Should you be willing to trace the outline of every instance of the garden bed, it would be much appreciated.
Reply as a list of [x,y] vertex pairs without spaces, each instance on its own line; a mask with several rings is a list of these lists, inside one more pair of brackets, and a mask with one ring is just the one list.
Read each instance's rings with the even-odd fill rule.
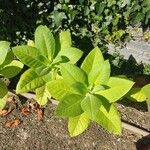
[[[57,150],[59,149],[64,150],[77,149],[88,150],[86,149],[93,150],[95,149],[100,150],[111,150],[115,149],[122,150],[128,150],[126,149],[135,150],[136,148],[136,142],[143,137],[139,134],[136,134],[123,128],[123,134],[120,136],[116,136],[107,132],[100,127],[96,123],[92,123],[89,129],[81,135],[74,138],[69,137],[67,129],[67,123],[65,119],[61,119],[54,116],[55,105],[50,103],[46,106],[45,111],[44,117],[42,121],[38,121],[35,113],[31,113],[31,114],[25,117],[20,112],[21,107],[22,109],[22,104],[17,99],[18,103],[18,108],[13,110],[9,115],[0,118],[0,127],[1,150],[5,149],[9,150],[13,149],[16,150],[20,149],[22,150],[26,149],[26,150],[30,149],[43,150],[50,149]],[[126,107],[121,104],[117,107],[121,110],[122,118],[127,121],[143,127],[149,129],[150,123],[150,117],[147,112],[142,112],[130,106]],[[15,128],[5,128],[5,122],[10,120],[18,118],[23,122]],[[20,98],[21,102],[24,102],[24,99]],[[27,103],[23,104],[26,105]]]

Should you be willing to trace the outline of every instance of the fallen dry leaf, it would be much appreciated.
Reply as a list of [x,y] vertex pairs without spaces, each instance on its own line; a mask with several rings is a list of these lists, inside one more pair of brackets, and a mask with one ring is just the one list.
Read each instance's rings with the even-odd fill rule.
[[28,107],[24,107],[21,109],[21,113],[25,116],[29,115],[31,112],[29,108]]
[[10,107],[9,109],[1,110],[0,111],[0,116],[5,116],[12,112],[13,109]]
[[39,108],[37,110],[37,120],[39,121],[43,120],[44,112],[44,110]]
[[17,127],[21,122],[21,120],[19,119],[15,119],[13,120],[9,120],[5,122],[5,127],[12,128]]

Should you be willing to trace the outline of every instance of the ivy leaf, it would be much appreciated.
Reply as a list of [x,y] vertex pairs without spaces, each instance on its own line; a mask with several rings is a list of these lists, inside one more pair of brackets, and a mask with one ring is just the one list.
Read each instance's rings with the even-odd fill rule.
[[55,79],[57,80],[53,80],[47,83],[47,88],[49,92],[52,96],[53,97],[57,100],[62,100],[64,96],[65,97],[67,94],[71,94],[71,90],[69,86],[65,83],[63,79]]
[[48,91],[47,92],[47,88],[46,83],[45,85],[36,89],[36,101],[37,101],[39,105],[43,106],[47,104],[48,100],[49,97],[50,99],[50,95]]
[[72,137],[76,136],[84,132],[87,128],[90,122],[90,120],[87,114],[86,113],[82,113],[82,114],[76,117],[70,118],[69,117],[68,128],[71,138]]
[[5,60],[8,52],[10,48],[10,43],[6,41],[0,41],[0,65],[3,64],[3,63]]
[[116,108],[113,104],[111,104],[104,102],[106,103],[103,103],[100,107],[96,117],[95,121],[104,128],[108,130],[110,132],[115,133],[113,134],[118,134],[120,135],[122,130],[121,127],[121,121],[120,116]]
[[88,95],[82,100],[81,105],[81,106],[85,113],[86,112],[87,113],[91,120],[95,120],[94,119],[96,116],[98,112],[100,107],[102,104],[102,103],[99,97],[98,96],[89,94],[90,95]]
[[109,88],[105,90],[102,90],[95,93],[104,97],[111,103],[116,101],[123,97],[131,88],[133,85],[135,83],[129,80],[117,77],[110,77],[109,81],[108,81],[107,85]]
[[81,107],[81,101],[82,101],[84,97],[80,95],[74,94],[69,94],[71,95],[66,95],[62,100],[62,102],[61,100],[58,106],[57,105],[56,114],[57,116],[68,117],[75,117],[83,113],[83,111]]
[[[15,46],[17,47],[13,47],[13,51],[16,56],[17,56],[20,61],[30,67],[37,68],[40,66],[44,66],[42,67],[45,68],[47,67],[45,63],[39,59],[43,56],[39,57],[39,54],[38,49],[34,48],[36,47],[26,46]],[[43,61],[43,58],[42,59]]]
[[53,60],[53,58],[55,51],[55,40],[52,33],[50,31],[46,26],[41,25],[39,26],[38,26],[35,32],[35,45],[38,50],[39,50],[41,55],[46,57],[47,58],[51,61]]
[[88,85],[87,76],[85,72],[81,69],[73,65],[68,63],[69,64],[62,64],[61,66],[61,70],[60,68],[62,76],[65,82],[69,85],[71,85],[77,82],[80,82],[84,84],[84,85]]
[[5,107],[7,100],[8,95],[7,94],[2,98],[0,98],[0,110],[1,110]]
[[38,88],[44,85],[45,83],[44,79],[43,78],[47,75],[43,76],[40,76],[36,73],[34,69],[28,69],[25,73],[24,71],[24,75],[23,73],[17,85],[16,92],[19,93],[23,93],[31,91],[36,89],[37,88]]
[[102,54],[99,48],[97,47],[93,49],[87,56],[84,60],[81,66],[81,70],[82,69],[86,72],[89,77],[88,82],[89,80],[89,84],[93,84],[94,83],[96,79],[99,74],[100,70],[101,72],[101,67],[104,61],[103,55]]
[[23,65],[20,61],[14,60],[12,62],[4,67],[0,70],[0,74],[8,78],[12,78],[13,77],[19,73],[23,67]]

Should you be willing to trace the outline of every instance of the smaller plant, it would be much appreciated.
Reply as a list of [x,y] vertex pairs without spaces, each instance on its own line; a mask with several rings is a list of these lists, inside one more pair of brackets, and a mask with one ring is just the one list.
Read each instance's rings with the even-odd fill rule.
[[48,99],[49,96],[50,98],[50,94],[47,89],[47,85],[49,81],[54,80],[57,78],[60,78],[59,67],[61,63],[67,63],[69,62],[73,64],[77,62],[80,58],[81,57],[83,52],[80,50],[76,48],[72,47],[72,42],[69,30],[65,31],[62,31],[59,36],[59,38],[55,38],[48,28],[45,26],[40,25],[36,30],[35,33],[35,42],[31,41],[28,42],[28,45],[25,45],[13,47],[13,51],[20,61],[29,67],[29,69],[23,73],[17,85],[16,92],[19,93],[23,93],[27,92],[32,91],[36,93],[36,99],[38,103],[42,106],[43,106],[47,103]]
[[126,97],[131,100],[139,102],[144,102],[145,100],[150,108],[150,84],[148,84],[146,85],[141,88],[137,87],[133,88],[128,92]]
[[[10,78],[11,78],[17,75],[23,67],[23,65],[20,61],[16,60],[14,60],[14,56],[10,48],[10,43],[6,41],[0,41],[0,75],[3,79],[3,77]],[[0,79],[0,93],[1,91],[0,98],[0,109],[3,109],[6,104],[7,97],[8,95],[8,91],[7,87],[4,82]]]
[[54,80],[49,82],[47,86],[49,91],[54,98],[61,101],[60,102],[55,112],[57,116],[65,117],[69,119],[68,124],[68,128],[71,136],[76,136],[82,133],[89,125],[90,121],[95,121],[107,130],[116,134],[121,134],[121,123],[120,116],[115,105],[115,102],[122,98],[131,88],[135,82],[133,82],[124,78],[114,77],[110,77],[110,65],[108,60],[104,60],[103,56],[99,48],[97,47],[91,51],[85,59],[82,64],[80,68],[72,64],[61,64],[60,67],[61,74],[63,78]]

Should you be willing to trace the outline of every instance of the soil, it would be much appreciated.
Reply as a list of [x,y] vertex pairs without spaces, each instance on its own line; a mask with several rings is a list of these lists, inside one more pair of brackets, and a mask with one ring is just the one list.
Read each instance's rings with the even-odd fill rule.
[[[38,121],[36,118],[36,114],[32,113],[26,117],[19,112],[22,105],[21,102],[16,110],[15,108],[9,115],[0,118],[0,150],[58,150],[136,150],[137,141],[140,145],[142,136],[137,134],[132,133],[132,132],[127,130],[123,130],[123,134],[121,136],[117,136],[109,133],[93,122],[88,129],[82,134],[74,138],[69,137],[67,129],[67,120],[55,117],[54,112],[56,106],[50,103],[48,105],[45,109],[45,113],[43,121]],[[149,115],[145,120],[145,112],[138,117],[139,110],[135,108],[129,109],[129,107],[122,106],[122,104],[119,104],[119,108],[124,115],[121,116],[125,119],[125,115],[129,117],[129,121],[131,120],[138,124],[142,124],[143,127],[150,127],[149,121],[150,121]],[[14,128],[7,128],[4,126],[5,122],[12,119],[16,119],[17,118],[21,119],[22,123]],[[150,140],[148,137],[147,142],[150,142]],[[22,102],[25,101],[21,98]],[[135,114],[136,111],[138,111],[136,115]],[[138,150],[142,150],[141,148]],[[143,122],[144,119],[144,124]]]

